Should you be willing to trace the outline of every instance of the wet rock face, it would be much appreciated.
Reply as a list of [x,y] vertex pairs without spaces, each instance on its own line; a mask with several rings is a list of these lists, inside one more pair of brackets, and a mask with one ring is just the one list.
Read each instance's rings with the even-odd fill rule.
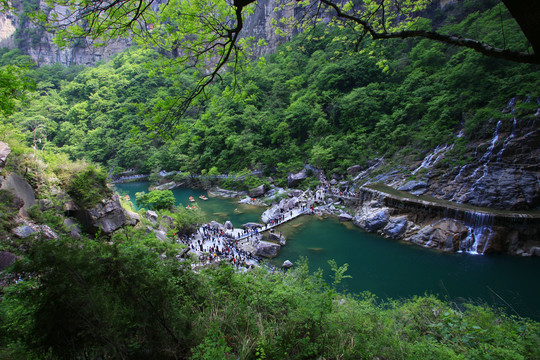
[[393,218],[389,220],[387,224],[384,228],[383,230],[383,234],[389,237],[397,239],[398,238],[403,234],[404,234],[407,229],[407,225],[408,223],[406,218],[402,217],[403,218]]
[[409,240],[414,243],[425,247],[436,248],[446,251],[450,251],[453,252],[459,250],[460,240],[465,238],[468,232],[468,228],[460,222],[452,219],[444,219],[432,225],[429,225],[423,228]]
[[370,232],[374,232],[385,227],[389,219],[389,215],[388,211],[385,209],[372,214],[371,214],[365,219],[364,226],[363,226],[365,230]]
[[77,213],[77,217],[80,222],[86,231],[92,234],[100,232],[106,235],[110,234],[121,227],[126,223],[126,217],[119,201],[118,195],[114,195],[112,198],[102,201],[101,203],[90,209],[80,209]]

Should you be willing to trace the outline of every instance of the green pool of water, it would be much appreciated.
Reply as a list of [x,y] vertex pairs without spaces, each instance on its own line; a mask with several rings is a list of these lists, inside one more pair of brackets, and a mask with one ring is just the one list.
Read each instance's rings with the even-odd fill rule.
[[[222,223],[229,219],[235,227],[241,227],[242,224],[249,222],[260,222],[260,216],[266,208],[243,204],[239,204],[237,199],[210,198],[205,190],[185,188],[178,188],[172,190],[176,200],[175,205],[180,206],[198,206],[204,214],[208,221],[215,220]],[[135,206],[135,193],[143,191],[148,192],[149,182],[133,182],[135,183],[115,184],[115,186],[120,195],[128,195]],[[206,201],[199,199],[200,194],[209,198]],[[196,200],[194,203],[190,202],[189,197],[191,196]]]
[[[311,271],[322,268],[328,280],[330,273],[329,259],[335,259],[338,265],[349,263],[348,273],[352,278],[343,280],[343,288],[355,294],[367,290],[381,298],[406,298],[427,293],[458,302],[466,300],[475,303],[486,303],[504,308],[508,312],[540,319],[540,288],[536,283],[540,273],[540,259],[505,256],[488,256],[444,253],[389,239],[362,231],[351,223],[342,223],[333,217],[323,218],[312,216],[302,216],[275,229],[287,237],[287,245],[281,249],[279,256],[271,261],[278,267],[287,259],[297,263],[300,256],[307,256]],[[265,209],[251,206],[241,206],[233,200],[211,198],[205,202],[199,200],[197,203],[210,219],[222,222],[228,219],[236,226],[249,221],[259,222],[260,215]],[[203,193],[206,197],[206,191],[191,189],[175,189],[174,193],[178,203],[187,205],[189,196],[196,198]],[[147,190],[147,182],[117,185],[120,192],[135,198],[135,192]],[[234,213],[236,208],[242,213]]]

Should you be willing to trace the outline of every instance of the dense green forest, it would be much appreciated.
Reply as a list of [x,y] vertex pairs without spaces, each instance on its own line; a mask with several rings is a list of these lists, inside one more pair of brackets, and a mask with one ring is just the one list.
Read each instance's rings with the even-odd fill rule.
[[[511,128],[511,116],[500,113],[511,98],[519,97],[518,108],[535,107],[540,83],[540,69],[536,66],[488,58],[467,49],[452,47],[427,40],[390,41],[376,44],[364,43],[358,53],[352,52],[347,30],[329,29],[321,26],[298,36],[263,61],[258,61],[239,74],[223,74],[223,80],[209,88],[205,97],[171,127],[163,129],[156,125],[167,116],[168,106],[196,81],[189,72],[175,73],[160,71],[155,65],[161,56],[153,50],[133,48],[115,56],[110,62],[97,64],[94,68],[50,66],[30,70],[29,74],[36,82],[36,99],[8,120],[26,129],[30,141],[41,139],[39,147],[68,154],[73,159],[84,158],[104,165],[117,175],[128,168],[143,173],[178,170],[199,173],[215,168],[221,173],[236,172],[246,169],[263,169],[268,174],[278,171],[277,177],[308,163],[330,171],[344,173],[347,167],[381,157],[418,159],[428,150],[438,145],[453,141],[460,130],[466,131],[461,145],[476,138],[491,135],[498,119],[505,119],[503,127]],[[442,31],[454,31],[498,43],[503,42],[517,48],[523,47],[526,42],[512,18],[496,6],[464,16],[468,10],[464,8],[461,22],[442,26]],[[1,64],[25,61],[21,55],[3,49]],[[462,146],[454,148],[454,157],[458,162]],[[166,133],[167,139],[156,135]]]

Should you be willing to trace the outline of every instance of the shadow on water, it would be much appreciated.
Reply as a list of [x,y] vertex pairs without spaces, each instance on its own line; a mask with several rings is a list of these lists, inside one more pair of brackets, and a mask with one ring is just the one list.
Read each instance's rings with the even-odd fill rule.
[[[505,256],[487,256],[464,254],[448,254],[393,240],[365,232],[350,223],[341,223],[335,217],[302,216],[276,228],[276,232],[281,232],[287,237],[287,244],[272,262],[278,267],[287,259],[296,263],[301,256],[307,257],[312,272],[319,268],[323,270],[328,281],[330,272],[329,259],[335,259],[338,265],[349,263],[348,273],[352,278],[343,280],[343,289],[356,294],[366,290],[382,298],[408,298],[415,295],[434,294],[457,303],[468,302],[488,304],[506,309],[508,313],[514,313],[512,309],[520,315],[540,320],[540,288],[534,284],[540,273],[540,259]],[[252,221],[259,222],[263,208],[237,204],[235,200],[211,198],[207,201],[196,202],[211,219],[223,222],[228,219],[236,226]],[[135,199],[136,191],[147,191],[147,183],[117,184],[118,191]],[[207,195],[204,190],[182,189],[173,190],[178,203],[187,204],[189,196]]]

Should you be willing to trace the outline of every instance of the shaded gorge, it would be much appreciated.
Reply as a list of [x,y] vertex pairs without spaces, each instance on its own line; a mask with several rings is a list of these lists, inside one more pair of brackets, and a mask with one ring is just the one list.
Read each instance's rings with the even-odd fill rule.
[[[353,276],[343,280],[342,289],[354,293],[368,291],[383,299],[390,298],[397,299],[417,295],[434,294],[459,304],[463,302],[484,303],[503,308],[508,313],[540,319],[540,289],[532,280],[540,276],[540,259],[533,257],[526,258],[503,255],[493,255],[487,256],[466,254],[444,253],[397,241],[366,232],[349,223],[342,223],[332,217],[303,216],[283,225],[275,229],[287,236],[287,245],[281,248],[280,255],[270,261],[278,268],[286,259],[296,262],[302,255],[308,258],[311,271],[322,268],[328,282],[331,269],[327,261],[334,258],[339,265],[349,263],[347,274]],[[259,222],[263,208],[240,204],[234,199],[210,198],[206,201],[199,200],[198,196],[207,195],[206,190],[179,188],[172,190],[178,204],[189,205],[189,196],[193,196],[208,220],[215,220],[222,223],[230,219],[236,228],[247,222]],[[134,201],[136,192],[148,190],[148,182],[116,184],[119,194],[129,195]]]

